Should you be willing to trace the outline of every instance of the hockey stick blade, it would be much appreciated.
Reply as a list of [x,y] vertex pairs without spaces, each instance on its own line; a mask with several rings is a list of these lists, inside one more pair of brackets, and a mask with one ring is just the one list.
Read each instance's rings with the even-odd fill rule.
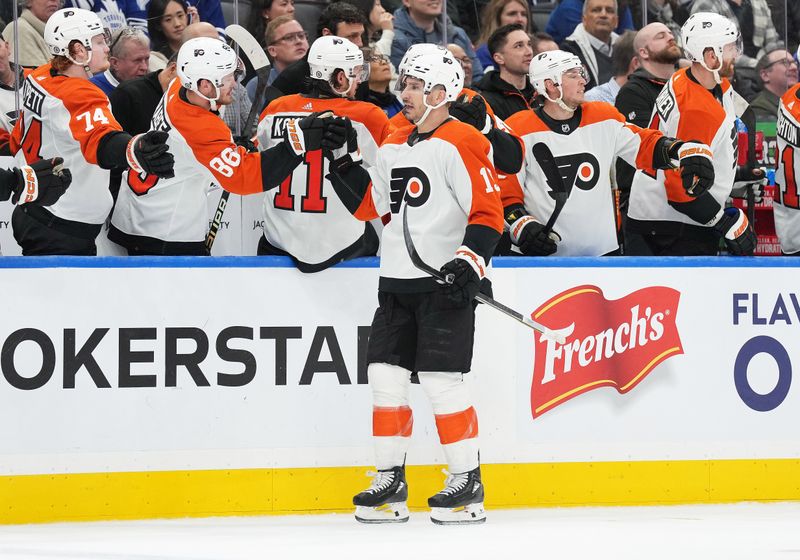
[[569,193],[565,185],[560,171],[552,153],[548,146],[542,142],[538,142],[532,147],[533,154],[538,163],[545,175],[548,184],[551,190],[551,195],[555,202],[554,209],[543,230],[543,234],[546,235],[550,233],[567,200]]
[[[542,334],[545,338],[553,340],[564,345],[566,341],[563,335],[552,330],[516,311],[479,292],[475,297],[476,300],[489,306]],[[403,210],[403,235],[406,248],[413,265],[442,283],[453,284],[454,278],[452,274],[445,276],[440,271],[425,263],[417,251],[412,239],[408,225],[407,216],[408,205],[406,204]]]

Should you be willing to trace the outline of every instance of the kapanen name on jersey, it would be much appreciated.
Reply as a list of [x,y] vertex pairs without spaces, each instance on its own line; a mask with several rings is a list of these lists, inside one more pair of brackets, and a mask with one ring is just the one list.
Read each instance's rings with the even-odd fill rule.
[[539,336],[536,340],[535,361],[531,394],[531,410],[534,418],[581,393],[603,386],[612,386],[620,393],[626,393],[638,384],[656,366],[671,356],[683,353],[680,337],[675,323],[680,293],[672,288],[662,287],[651,287],[639,290],[617,300],[607,300],[600,288],[590,285],[582,285],[558,294],[539,307],[532,315],[534,319],[550,326],[565,336],[566,341],[563,345]]

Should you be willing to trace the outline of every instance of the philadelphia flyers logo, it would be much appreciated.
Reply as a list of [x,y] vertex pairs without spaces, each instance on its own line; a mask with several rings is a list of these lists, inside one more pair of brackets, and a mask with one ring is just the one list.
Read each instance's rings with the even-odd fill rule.
[[404,199],[409,206],[416,207],[420,206],[426,202],[430,196],[430,182],[428,178],[420,168],[413,167],[392,168],[390,180],[390,204],[391,214],[398,214]]
[[573,186],[585,191],[591,190],[597,183],[599,179],[600,169],[599,163],[596,157],[589,153],[585,153],[571,154],[559,156],[554,158],[568,191],[571,191]]

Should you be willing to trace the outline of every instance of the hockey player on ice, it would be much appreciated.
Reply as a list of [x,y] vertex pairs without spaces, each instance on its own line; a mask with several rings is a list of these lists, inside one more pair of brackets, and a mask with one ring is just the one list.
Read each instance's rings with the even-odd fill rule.
[[[524,140],[526,161],[520,173],[501,181],[505,218],[512,242],[523,255],[596,256],[620,253],[616,225],[616,208],[610,182],[610,171],[618,156],[639,169],[671,169],[680,166],[676,174],[686,187],[707,188],[713,183],[714,173],[708,147],[701,143],[681,141],[665,136],[659,131],[641,128],[626,121],[613,105],[603,102],[584,102],[584,94],[587,78],[581,60],[570,52],[548,51],[537,55],[530,62],[529,75],[531,82],[544,101],[541,107],[516,113],[508,119],[508,125]],[[556,206],[551,189],[533,152],[533,147],[542,141],[551,149],[569,195],[552,231],[546,233],[544,226]]]
[[741,51],[741,37],[735,22],[716,13],[698,12],[688,18],[682,29],[685,55],[692,61],[691,67],[676,71],[657,97],[650,126],[667,134],[695,140],[707,144],[713,153],[714,181],[687,191],[685,182],[675,171],[669,170],[655,173],[637,172],[632,183],[626,233],[640,234],[653,255],[717,255],[721,237],[730,253],[737,255],[753,255],[756,243],[756,236],[744,212],[736,208],[724,208],[737,179],[758,180],[755,176],[737,177],[737,155],[738,149],[734,92],[729,81],[733,74],[734,64]]
[[29,165],[39,160],[61,157],[75,180],[63,196],[46,208],[38,205],[17,205],[12,216],[13,233],[24,255],[96,255],[95,241],[114,203],[109,188],[109,170],[113,167],[134,169],[162,176],[172,176],[174,159],[164,144],[165,134],[151,133],[132,137],[121,129],[111,111],[108,99],[102,91],[89,81],[90,76],[108,69],[107,33],[95,13],[75,8],[57,10],[46,22],[44,38],[53,56],[51,62],[36,69],[24,81],[22,96],[22,112],[12,132],[10,146],[12,154],[22,150]]
[[[328,163],[321,150],[310,151],[305,154],[304,165],[298,167],[281,185],[277,191],[264,198],[264,231],[257,250],[260,255],[289,255],[302,272],[318,272],[344,260],[376,254],[379,238],[374,225],[356,220],[335,196],[331,196],[331,184],[326,178]],[[349,118],[356,133],[357,141],[365,168],[374,165],[378,147],[384,141],[390,130],[388,119],[381,109],[374,104],[353,99],[357,86],[368,79],[369,63],[365,64],[361,50],[347,39],[329,35],[315,40],[308,53],[310,93],[282,96],[269,104],[262,113],[257,134],[260,148],[269,148],[281,141],[285,122],[290,118],[298,118],[316,111],[332,111],[336,116]]]
[[212,182],[231,192],[242,195],[259,193],[277,186],[303,161],[306,151],[341,147],[345,139],[346,129],[343,119],[320,118],[316,113],[290,122],[282,134],[281,141],[265,152],[250,152],[234,143],[230,130],[217,113],[219,108],[232,102],[232,92],[243,66],[232,48],[216,38],[200,37],[187,41],[180,49],[177,62],[178,79],[171,83],[155,112],[151,123],[152,129],[167,136],[167,144],[175,155],[175,176],[167,179],[131,172],[125,176],[113,214],[109,238],[127,249],[130,255],[206,255],[207,213],[207,189]]
[[[522,142],[503,121],[495,116],[491,108],[476,91],[464,87],[456,100],[450,104],[450,115],[462,121],[471,125],[485,135],[492,145],[495,169],[500,173],[514,174],[520,170],[523,161]],[[419,43],[411,46],[404,56],[398,68],[398,72],[402,73],[407,65],[416,57],[423,54],[437,53],[446,50],[443,46],[429,43]],[[391,130],[412,126],[401,110],[390,119]]]
[[[368,375],[373,394],[373,427],[377,472],[371,486],[354,497],[357,519],[362,522],[402,522],[408,519],[405,461],[413,423],[408,397],[412,372],[417,372],[419,381],[431,402],[449,470],[444,489],[427,500],[435,523],[473,523],[485,520],[484,495],[479,462],[477,415],[463,377],[471,369],[475,313],[473,300],[487,274],[487,265],[502,231],[502,208],[488,140],[471,126],[450,117],[448,107],[463,90],[463,70],[449,52],[416,56],[400,76],[405,116],[416,126],[395,130],[378,151],[377,165],[366,171],[354,151],[332,163],[330,177],[337,194],[356,217],[365,221],[391,211],[392,218],[382,233],[378,307],[372,323],[367,355]],[[413,265],[404,242],[403,212],[407,212],[408,228],[423,260],[455,279],[452,283],[441,285]]]

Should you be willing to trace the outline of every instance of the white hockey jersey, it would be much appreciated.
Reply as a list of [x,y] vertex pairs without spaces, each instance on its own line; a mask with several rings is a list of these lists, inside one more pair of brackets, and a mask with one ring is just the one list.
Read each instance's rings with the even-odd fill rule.
[[659,132],[627,123],[614,106],[604,102],[587,102],[581,105],[580,122],[577,128],[553,131],[535,111],[529,110],[516,113],[507,120],[508,125],[521,137],[525,145],[525,163],[517,176],[508,176],[500,181],[504,207],[521,203],[537,221],[543,224],[547,222],[555,207],[546,178],[532,151],[535,144],[543,142],[550,148],[569,194],[568,199],[554,226],[562,240],[558,243],[556,256],[600,256],[618,249],[615,202],[611,187],[610,173],[617,156],[636,167],[652,167],[655,145],[662,136]]
[[22,149],[28,164],[44,158],[63,157],[65,166],[71,170],[73,181],[69,188],[57,202],[47,208],[53,214],[62,219],[89,224],[102,224],[107,218],[113,203],[109,187],[110,171],[98,166],[97,153],[100,140],[109,133],[122,130],[113,115],[106,95],[89,80],[52,74],[50,64],[45,64],[30,73],[23,84],[22,113],[11,134],[11,153]]
[[203,242],[208,231],[207,208],[207,194],[213,182],[236,194],[262,193],[261,154],[248,152],[233,142],[230,130],[220,117],[205,109],[190,103],[182,96],[180,80],[174,79],[155,111],[150,129],[168,131],[167,144],[175,159],[173,178],[161,178],[151,175],[140,176],[131,171],[125,172],[112,218],[112,225],[124,234],[147,237],[173,243]]
[[[19,97],[19,110],[22,111],[22,95],[21,88],[25,76],[21,75],[19,85],[21,91],[17,92],[13,85],[9,86],[0,82],[0,129],[4,130],[10,133],[17,119],[17,97]],[[31,72],[26,70],[25,75]]]
[[[722,208],[732,189],[736,168],[738,147],[733,94],[733,90],[727,79],[723,79],[721,86],[721,101],[711,92],[687,75],[688,68],[676,72],[666,84],[657,98],[650,127],[662,131],[665,135],[683,140],[693,140],[707,144],[712,149],[715,181],[709,192]],[[679,169],[646,173],[637,170],[632,183],[628,212],[629,218],[636,221],[657,221],[678,222],[699,227],[704,226],[670,206],[667,202],[686,203],[694,200],[684,191]]]
[[[264,198],[264,236],[269,244],[288,253],[300,262],[310,265],[320,265],[337,260],[364,236],[365,226],[353,217],[334,193],[330,182],[326,179],[329,163],[320,150],[307,152],[304,161],[277,190],[269,192]],[[257,134],[260,149],[267,149],[283,141],[283,130],[288,119],[307,116],[311,113],[330,110],[336,115],[350,118],[356,131],[365,169],[375,164],[377,148],[389,133],[389,122],[382,110],[373,104],[341,98],[312,98],[299,95],[288,95],[277,99],[268,105],[261,116]]]
[[377,163],[369,172],[372,183],[355,216],[363,221],[391,213],[391,219],[384,229],[382,237],[380,271],[380,289],[388,291],[416,291],[417,279],[430,280],[429,276],[415,267],[411,261],[404,241],[402,211],[408,206],[408,227],[418,252],[425,262],[437,269],[454,258],[456,251],[462,244],[467,226],[473,224],[487,226],[501,234],[503,228],[502,205],[495,171],[491,161],[491,147],[487,139],[471,126],[452,119],[437,128],[430,137],[409,146],[408,138],[417,128],[407,127],[395,131],[378,150]]
[[775,180],[778,196],[773,205],[776,232],[780,242],[782,252],[792,254],[800,252],[800,199],[797,182],[800,172],[800,107],[800,83],[789,89],[781,98],[776,129],[777,133],[777,151],[776,155],[777,165]]

